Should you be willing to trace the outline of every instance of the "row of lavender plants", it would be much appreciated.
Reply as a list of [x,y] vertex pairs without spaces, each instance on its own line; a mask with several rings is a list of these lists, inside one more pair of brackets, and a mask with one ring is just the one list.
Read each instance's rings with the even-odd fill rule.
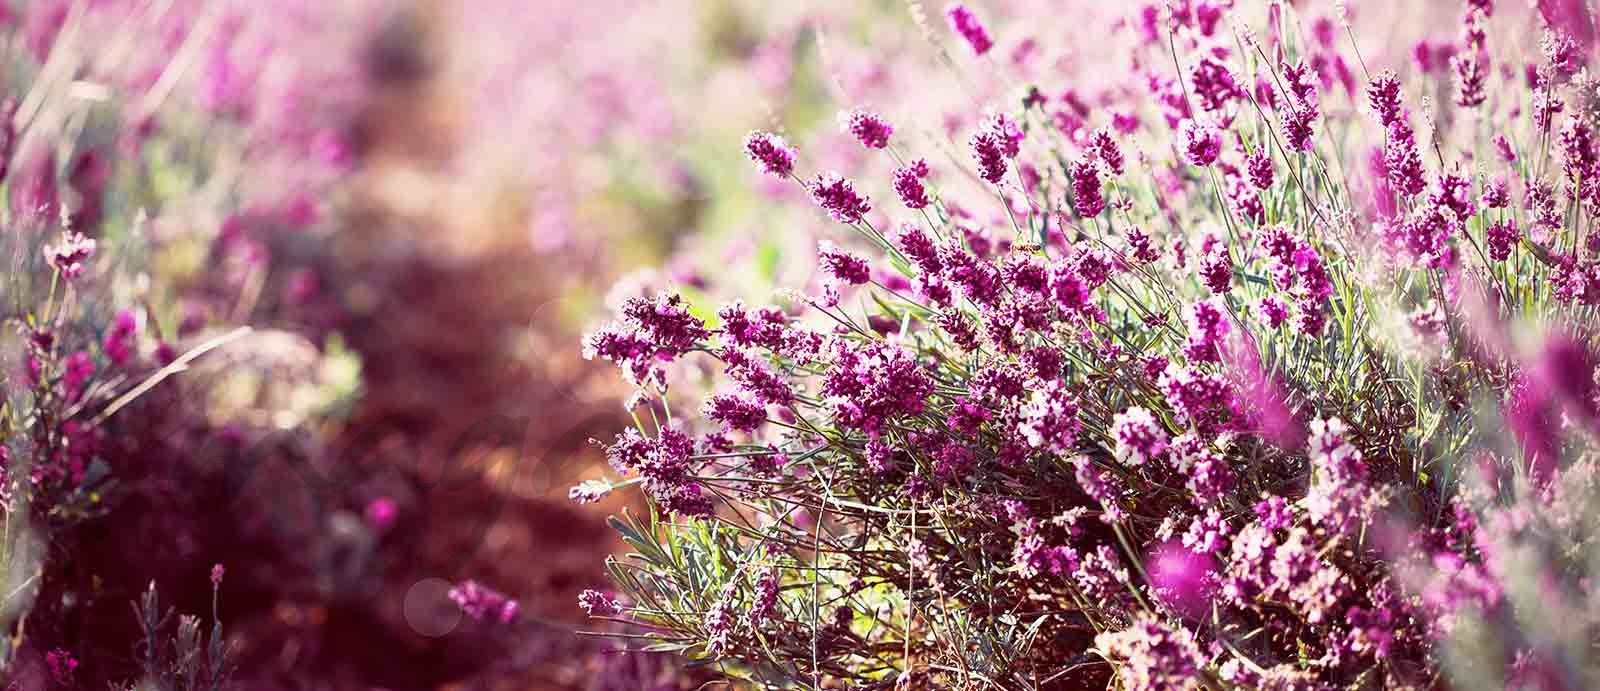
[[[840,128],[879,164],[851,177],[815,167],[773,127],[754,132],[742,143],[755,168],[817,206],[831,224],[816,254],[820,279],[802,288],[697,306],[676,290],[634,295],[584,341],[584,355],[614,362],[637,392],[628,404],[637,426],[603,443],[617,478],[574,487],[578,502],[636,488],[651,499],[651,512],[614,519],[630,551],[608,563],[616,590],[585,592],[580,603],[596,619],[632,627],[620,639],[639,651],[671,651],[762,688],[951,689],[1578,689],[1596,686],[1596,442],[1600,432],[1600,233],[1592,228],[1600,198],[1600,100],[1587,68],[1598,41],[1594,15],[1583,0],[1401,4],[1177,0],[1104,13],[1045,12],[1021,2],[946,6],[941,17],[913,1],[905,19],[926,34],[928,62],[884,60],[883,72],[937,65],[921,85],[983,98],[983,115],[916,128],[918,88],[846,105]],[[1116,58],[1023,69],[1050,41]],[[1452,38],[1429,36],[1426,18],[1448,17]]]

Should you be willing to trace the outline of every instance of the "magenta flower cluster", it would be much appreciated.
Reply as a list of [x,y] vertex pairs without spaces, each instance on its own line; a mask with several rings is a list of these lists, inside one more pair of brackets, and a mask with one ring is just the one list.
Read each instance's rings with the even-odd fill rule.
[[753,132],[745,139],[745,151],[752,160],[758,162],[767,174],[782,177],[790,175],[794,169],[795,159],[795,152],[780,136],[765,132]]
[[[1049,35],[1030,36],[1034,17],[1001,17],[995,35],[963,4],[946,8],[947,25],[984,61],[929,60],[975,84],[969,104],[938,107],[944,133],[926,142],[861,109],[844,116],[847,172],[794,172],[795,152],[762,132],[746,141],[757,170],[783,174],[838,224],[819,231],[817,280],[756,309],[730,294],[708,322],[693,317],[678,292],[627,302],[618,321],[591,334],[585,349],[622,365],[638,421],[606,446],[612,465],[676,523],[626,526],[629,617],[686,652],[799,686],[930,688],[1242,689],[1441,688],[1569,688],[1598,669],[1570,652],[1592,648],[1595,549],[1589,544],[1600,436],[1600,247],[1600,148],[1587,57],[1600,35],[1584,3],[1541,2],[1520,11],[1478,0],[1457,6],[1459,36],[1396,51],[1369,38],[1376,27],[1410,32],[1403,7],[1266,3],[1259,13],[1234,2],[1150,2],[1103,17],[1111,79],[1089,79],[1078,44],[1054,61],[1036,59]],[[1531,24],[1549,31],[1536,55],[1498,38]],[[886,187],[902,204],[874,211],[868,196]],[[608,599],[585,593],[584,609],[614,615]],[[1556,607],[1580,626],[1541,622]],[[887,64],[920,78],[912,60]],[[927,160],[948,161],[933,179]]]

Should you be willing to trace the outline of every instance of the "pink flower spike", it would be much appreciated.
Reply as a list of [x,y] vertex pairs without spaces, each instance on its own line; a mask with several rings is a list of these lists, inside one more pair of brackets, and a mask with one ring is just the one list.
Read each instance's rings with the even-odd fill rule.
[[945,16],[952,30],[962,37],[968,44],[975,55],[984,55],[993,47],[993,43],[987,31],[978,18],[966,6],[959,3],[952,3],[945,9]]

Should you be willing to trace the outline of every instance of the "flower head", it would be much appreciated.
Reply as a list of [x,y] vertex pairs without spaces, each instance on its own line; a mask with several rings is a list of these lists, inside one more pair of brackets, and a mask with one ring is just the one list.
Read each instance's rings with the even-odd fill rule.
[[852,182],[836,172],[820,173],[810,186],[813,200],[835,220],[841,223],[852,224],[861,222],[871,208],[869,199],[865,196],[857,193]]
[[983,129],[973,134],[969,142],[975,159],[979,165],[980,177],[992,184],[998,184],[1002,182],[1008,169],[1007,158],[1004,153],[1004,145],[1000,135],[990,129]]
[[1116,444],[1114,455],[1120,461],[1131,466],[1137,466],[1160,456],[1166,449],[1169,437],[1166,429],[1150,410],[1142,407],[1132,407],[1118,414],[1113,420],[1112,431]]
[[52,263],[65,279],[71,280],[81,275],[85,268],[85,263],[96,251],[96,241],[74,230],[63,231],[61,242],[56,245],[45,246],[44,253],[46,259]]
[[1209,166],[1217,160],[1221,150],[1221,134],[1214,125],[1192,119],[1183,121],[1180,130],[1180,138],[1185,160],[1193,165],[1202,167]]
[[924,159],[915,159],[905,166],[893,170],[893,186],[897,194],[905,206],[912,209],[922,209],[930,205],[931,201],[921,180],[929,175],[929,167]]
[[843,249],[828,240],[819,241],[818,254],[821,268],[834,280],[853,285],[861,285],[871,281],[871,272],[866,260],[858,255]]
[[839,117],[842,129],[857,139],[862,146],[871,149],[884,149],[894,129],[889,123],[876,114],[860,108],[850,111],[841,113]]
[[1080,158],[1072,164],[1070,169],[1073,188],[1073,201],[1075,210],[1086,219],[1098,216],[1105,208],[1106,204],[1103,194],[1103,187],[1098,168],[1092,160],[1087,158]]
[[745,140],[745,150],[750,159],[760,164],[765,173],[778,177],[785,177],[793,173],[796,151],[787,145],[782,137],[768,132],[756,131],[747,136]]
[[1368,87],[1368,98],[1370,106],[1382,126],[1386,129],[1401,121],[1401,107],[1400,84],[1393,70],[1386,70],[1373,78]]
[[579,606],[590,616],[610,616],[622,612],[622,606],[616,599],[605,593],[591,589],[586,589],[579,595]]

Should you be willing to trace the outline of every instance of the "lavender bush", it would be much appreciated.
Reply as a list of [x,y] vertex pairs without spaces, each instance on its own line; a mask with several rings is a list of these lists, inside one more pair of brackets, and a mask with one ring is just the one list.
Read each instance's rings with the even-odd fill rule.
[[[869,158],[852,177],[816,167],[779,133],[759,129],[741,143],[757,172],[790,187],[833,225],[817,252],[818,279],[767,307],[737,299],[696,306],[675,290],[627,294],[613,320],[584,339],[584,354],[621,367],[636,426],[603,443],[619,479],[574,487],[579,502],[635,487],[651,499],[650,512],[614,519],[631,552],[608,563],[617,592],[585,592],[580,605],[640,650],[675,652],[763,688],[1229,689],[1454,688],[1580,689],[1594,686],[1594,443],[1600,432],[1600,235],[1592,231],[1600,158],[1590,60],[1597,28],[1584,1],[1427,3],[1421,7],[1201,0],[1092,13],[1065,36],[1026,34],[1066,20],[1025,2],[909,9],[938,59],[884,62],[977,99],[984,109],[898,101],[899,120],[848,102],[840,128]],[[1409,53],[1395,49],[1394,32],[1420,31],[1419,17],[1451,17],[1453,38],[1422,35]],[[950,115],[936,131],[911,121]]]

